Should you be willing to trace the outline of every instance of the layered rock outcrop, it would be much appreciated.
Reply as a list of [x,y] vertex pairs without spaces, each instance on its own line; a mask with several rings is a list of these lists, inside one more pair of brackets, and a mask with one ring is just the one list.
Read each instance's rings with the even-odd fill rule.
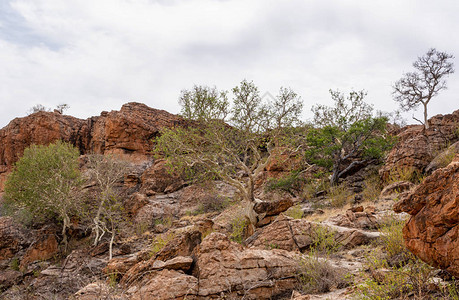
[[411,192],[394,206],[395,212],[408,212],[411,216],[403,230],[404,239],[409,250],[413,252],[418,257],[436,267],[446,270],[454,276],[459,276],[459,159],[459,155],[445,168],[436,170]]
[[102,112],[100,116],[92,117],[85,120],[61,114],[57,112],[38,112],[22,118],[16,118],[5,127],[0,130],[0,191],[7,172],[11,169],[14,163],[22,156],[24,149],[33,144],[47,144],[58,140],[62,140],[71,143],[80,149],[81,154],[91,153],[106,154],[127,154],[133,160],[142,160],[149,156],[154,142],[154,138],[158,136],[161,129],[185,125],[186,121],[180,117],[161,110],[154,109],[140,103],[131,102],[123,105],[120,111]]
[[429,120],[430,128],[425,130],[423,125],[413,125],[404,127],[398,135],[398,141],[396,145],[391,151],[387,157],[385,165],[381,168],[380,173],[381,177],[385,180],[391,177],[394,173],[410,171],[411,172],[423,172],[429,164],[440,150],[451,144],[459,140],[458,132],[459,124],[459,110],[455,110],[452,114],[434,116]]

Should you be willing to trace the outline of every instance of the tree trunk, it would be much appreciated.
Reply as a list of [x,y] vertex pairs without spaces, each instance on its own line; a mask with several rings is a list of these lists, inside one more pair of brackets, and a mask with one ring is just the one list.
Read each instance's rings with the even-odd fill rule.
[[427,103],[423,103],[424,109],[424,126],[426,130],[429,129],[428,117],[427,110]]

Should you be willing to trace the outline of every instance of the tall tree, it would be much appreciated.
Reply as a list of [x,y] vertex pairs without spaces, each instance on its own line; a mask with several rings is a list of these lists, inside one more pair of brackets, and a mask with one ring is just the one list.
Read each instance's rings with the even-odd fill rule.
[[[240,85],[233,89],[234,99],[231,116],[231,126],[219,120],[211,120],[192,127],[176,129],[165,129],[157,142],[157,151],[168,158],[170,165],[176,169],[187,172],[193,180],[216,179],[222,180],[235,187],[245,204],[245,215],[252,228],[257,221],[257,216],[253,209],[256,201],[254,194],[255,180],[272,158],[273,150],[276,146],[276,141],[281,141],[277,137],[282,134],[283,130],[273,130],[269,125],[268,118],[276,115],[276,126],[286,126],[296,122],[302,108],[296,95],[290,89],[288,97],[282,91],[275,100],[268,103],[263,103],[260,97],[258,89],[253,83],[243,79]],[[282,104],[285,109],[278,111],[272,110]]]
[[387,117],[373,117],[373,107],[364,101],[367,94],[365,91],[351,91],[347,97],[342,92],[330,90],[330,93],[335,105],[331,107],[323,105],[319,105],[313,106],[312,110],[314,114],[313,129],[310,129],[306,138],[308,147],[307,154],[309,161],[330,169],[332,173],[330,180],[331,185],[336,185],[339,179],[354,167],[364,164],[372,159],[381,157],[383,153],[391,144],[390,138],[387,137],[385,133]]
[[427,107],[432,98],[438,95],[440,91],[447,88],[446,81],[446,77],[454,72],[453,64],[451,60],[454,56],[445,52],[438,51],[432,47],[426,54],[418,58],[412,65],[417,71],[405,73],[403,77],[393,85],[393,96],[395,101],[399,102],[401,109],[407,111],[415,108],[422,104],[424,111],[424,121],[419,120],[413,116],[412,118],[425,125],[425,129],[429,129]]
[[54,219],[62,223],[63,244],[67,247],[67,237],[66,232],[70,225],[70,216],[77,215],[81,212],[82,198],[80,194],[82,181],[78,163],[79,151],[73,145],[58,141],[49,145],[33,145],[26,149],[23,155],[16,164],[12,172],[7,179],[5,186],[5,196],[6,204],[14,216],[25,216],[29,220],[21,219],[33,223]]

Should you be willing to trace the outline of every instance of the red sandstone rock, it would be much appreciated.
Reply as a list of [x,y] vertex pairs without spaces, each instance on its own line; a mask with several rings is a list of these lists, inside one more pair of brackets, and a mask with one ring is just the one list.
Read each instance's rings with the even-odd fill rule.
[[459,139],[456,133],[457,127],[459,123],[459,109],[451,114],[434,116],[429,120],[430,126],[429,130],[424,130],[424,126],[420,125],[413,125],[403,128],[397,136],[399,140],[397,144],[390,152],[386,160],[385,166],[381,168],[380,175],[385,181],[393,174],[401,170],[423,171],[427,167],[434,157],[435,153],[440,149],[444,148],[449,143],[453,143]]
[[7,259],[13,257],[15,253],[19,250],[26,240],[26,236],[22,230],[20,225],[14,223],[11,217],[0,217],[0,260]]
[[47,144],[59,140],[67,141],[79,148],[82,154],[91,153],[124,155],[128,158],[135,161],[145,159],[151,155],[155,137],[159,135],[161,129],[187,125],[183,118],[164,111],[151,108],[143,104],[131,102],[123,105],[120,111],[103,112],[100,116],[88,118],[84,120],[54,112],[38,112],[22,118],[16,118],[5,127],[0,130],[0,191],[7,172],[11,170],[14,163],[22,156],[24,149],[33,144]]
[[459,155],[457,155],[451,164],[445,168],[436,170],[409,194],[393,206],[395,212],[405,212],[410,213],[411,217],[403,229],[403,233],[406,244],[409,250],[426,262],[431,264],[436,267],[446,270],[454,276],[459,276],[459,159]]
[[22,269],[26,268],[28,264],[34,261],[41,260],[46,260],[52,258],[58,251],[58,243],[55,236],[55,234],[52,230],[50,231],[46,231],[40,234],[38,240],[31,244],[27,250],[21,261],[20,267]]

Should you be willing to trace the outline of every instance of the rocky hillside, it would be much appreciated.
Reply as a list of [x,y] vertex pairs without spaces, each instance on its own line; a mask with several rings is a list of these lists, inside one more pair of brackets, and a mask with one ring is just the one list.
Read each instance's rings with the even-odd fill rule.
[[0,299],[297,299],[454,299],[452,275],[459,276],[459,254],[457,243],[459,184],[459,151],[459,110],[449,115],[433,117],[430,122],[432,128],[426,131],[420,126],[409,126],[398,131],[398,143],[388,155],[385,165],[369,165],[349,175],[338,188],[329,188],[320,177],[321,168],[311,168],[302,174],[305,179],[293,190],[267,188],[271,179],[286,178],[297,164],[296,158],[279,151],[278,159],[269,164],[257,180],[256,194],[259,199],[254,209],[260,216],[254,234],[247,236],[244,231],[243,207],[239,203],[235,188],[219,181],[209,185],[191,184],[179,175],[168,171],[165,160],[153,158],[150,154],[153,140],[162,128],[188,125],[182,118],[138,103],[127,103],[118,111],[104,112],[99,116],[83,120],[51,112],[41,112],[14,120],[0,131],[0,175],[4,178],[27,146],[36,143],[48,143],[60,139],[79,147],[81,168],[85,170],[88,153],[119,154],[130,161],[129,171],[118,185],[129,220],[115,241],[112,260],[108,258],[109,237],[97,246],[92,245],[91,233],[81,220],[74,220],[69,233],[71,241],[68,251],[62,250],[60,228],[54,223],[27,228],[10,217],[0,215]]
[[186,122],[180,117],[161,110],[154,109],[140,103],[133,103],[124,104],[120,111],[102,112],[100,116],[92,117],[84,120],[61,114],[57,111],[53,112],[41,111],[22,118],[17,118],[13,120],[5,127],[0,130],[0,191],[6,174],[22,154],[25,148],[32,144],[47,144],[57,140],[69,142],[80,149],[81,154],[93,153],[104,154],[127,154],[131,160],[143,160],[147,159],[152,148],[153,140],[162,128],[166,127],[183,126]]

